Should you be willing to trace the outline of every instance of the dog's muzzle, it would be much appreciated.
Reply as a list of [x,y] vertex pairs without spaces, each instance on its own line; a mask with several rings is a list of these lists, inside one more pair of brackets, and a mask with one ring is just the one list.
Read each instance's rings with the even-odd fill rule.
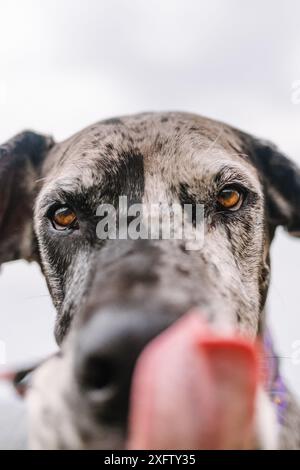
[[75,359],[74,363],[75,375],[82,397],[89,405],[99,421],[108,425],[125,427],[127,422],[131,380],[137,359],[148,342],[168,326],[167,320],[162,317],[153,315],[150,320],[148,316],[142,315],[140,311],[119,306],[110,306],[109,310],[104,309],[95,314],[91,318],[80,330],[75,343]]
[[138,311],[127,313],[126,308],[116,307],[114,312],[102,311],[92,316],[78,336],[76,346],[75,374],[83,399],[100,425],[123,427],[127,447],[135,449],[239,449],[256,447],[254,426],[256,396],[260,381],[258,352],[255,345],[235,336],[226,337],[215,333],[204,321],[199,311],[189,312],[171,326],[167,325],[163,316],[152,316],[150,321]]

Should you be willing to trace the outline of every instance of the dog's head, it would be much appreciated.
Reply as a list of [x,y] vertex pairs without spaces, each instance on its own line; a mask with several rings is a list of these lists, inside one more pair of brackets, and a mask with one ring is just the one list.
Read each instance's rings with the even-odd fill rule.
[[[88,128],[61,144],[55,144],[51,139],[27,131],[0,147],[0,262],[21,258],[39,260],[57,310],[56,335],[58,343],[63,343],[62,356],[53,359],[53,367],[43,371],[43,386],[57,397],[44,400],[43,407],[53,409],[54,400],[57,411],[49,412],[48,432],[40,433],[41,446],[120,446],[126,432],[130,381],[137,357],[148,342],[193,307],[199,308],[206,322],[220,331],[239,330],[252,339],[263,330],[263,311],[269,283],[269,247],[278,224],[297,235],[300,231],[300,174],[296,166],[273,146],[223,124],[196,116],[182,113],[146,114],[104,121]],[[200,250],[189,250],[185,239],[160,239],[148,237],[124,239],[105,239],[99,236],[99,205],[109,204],[118,209],[119,196],[127,197],[128,206],[139,203],[149,207],[153,204],[201,205],[204,209],[203,232],[205,236]],[[195,210],[188,217],[189,232],[195,231]],[[61,430],[60,414],[68,415],[66,430]],[[82,410],[75,416],[71,410],[75,408]]]

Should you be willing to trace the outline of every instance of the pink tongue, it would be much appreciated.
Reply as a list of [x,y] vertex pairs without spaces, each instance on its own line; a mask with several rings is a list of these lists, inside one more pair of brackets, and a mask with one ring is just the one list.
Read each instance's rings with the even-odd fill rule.
[[129,432],[128,449],[238,449],[251,448],[253,444],[253,423],[255,394],[258,381],[258,360],[255,346],[237,337],[221,337],[212,332],[202,320],[198,311],[186,315],[150,343],[142,353],[137,362],[133,378],[129,424]]

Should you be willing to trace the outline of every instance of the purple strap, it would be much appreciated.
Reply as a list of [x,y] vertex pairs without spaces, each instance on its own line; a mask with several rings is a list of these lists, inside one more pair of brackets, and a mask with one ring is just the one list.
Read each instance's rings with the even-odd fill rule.
[[267,377],[266,390],[273,403],[276,408],[277,417],[279,424],[283,425],[285,418],[285,411],[287,407],[288,401],[288,391],[280,375],[279,370],[279,357],[275,354],[272,339],[269,331],[266,329],[263,341],[266,361]]

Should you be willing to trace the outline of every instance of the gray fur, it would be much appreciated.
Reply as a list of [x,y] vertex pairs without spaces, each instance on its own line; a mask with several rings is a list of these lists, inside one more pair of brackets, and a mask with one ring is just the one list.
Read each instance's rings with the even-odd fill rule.
[[[38,246],[38,256],[57,310],[56,337],[62,348],[62,355],[46,363],[38,373],[29,399],[32,410],[31,443],[35,448],[119,448],[125,445],[124,423],[113,422],[109,424],[94,419],[81,393],[75,377],[76,346],[81,332],[100,311],[104,318],[117,318],[121,310],[129,317],[138,310],[150,324],[157,322],[162,330],[193,307],[197,307],[217,331],[241,331],[252,340],[263,333],[264,325],[264,307],[269,281],[269,248],[277,225],[282,224],[296,233],[299,216],[295,207],[300,195],[299,172],[287,158],[281,166],[288,169],[288,179],[292,178],[297,198],[283,188],[272,164],[275,152],[278,165],[278,150],[269,151],[270,146],[222,123],[186,113],[147,113],[100,122],[87,128],[66,141],[55,145],[48,151],[35,186],[36,197],[31,245]],[[130,200],[148,203],[182,203],[186,200],[205,205],[205,242],[201,251],[186,251],[184,241],[100,241],[95,238],[94,215],[100,202],[115,202],[118,194],[127,195]],[[77,206],[83,229],[79,233],[55,234],[46,216],[53,203],[66,204],[70,201]],[[216,210],[216,196],[225,184],[240,183],[247,191],[247,199],[241,210],[226,218]],[[283,448],[300,448],[300,410],[291,397],[279,445]]]

